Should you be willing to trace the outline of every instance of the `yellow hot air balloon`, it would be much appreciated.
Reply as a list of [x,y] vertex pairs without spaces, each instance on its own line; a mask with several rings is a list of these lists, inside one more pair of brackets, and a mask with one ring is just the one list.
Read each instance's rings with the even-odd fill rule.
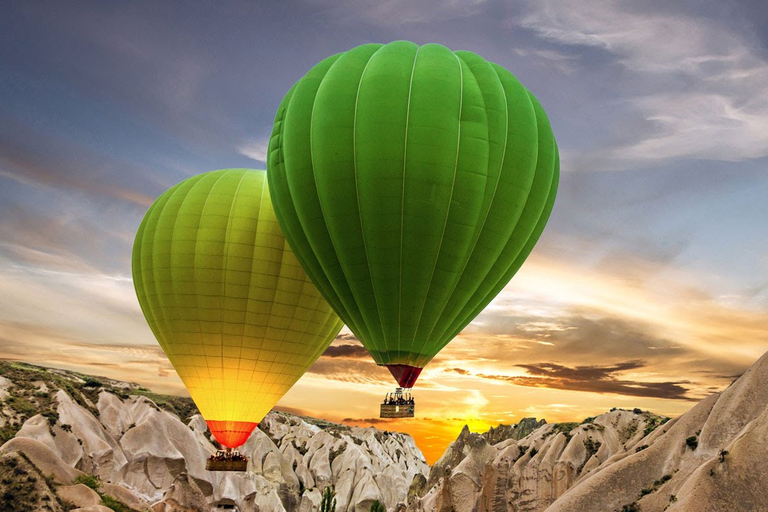
[[155,336],[190,393],[216,439],[229,449],[242,445],[264,416],[322,353],[340,330],[342,323],[309,279],[289,247],[276,220],[268,190],[266,172],[244,169],[225,169],[197,175],[182,182],[162,194],[146,213],[135,238],[132,262],[134,285],[143,312]]

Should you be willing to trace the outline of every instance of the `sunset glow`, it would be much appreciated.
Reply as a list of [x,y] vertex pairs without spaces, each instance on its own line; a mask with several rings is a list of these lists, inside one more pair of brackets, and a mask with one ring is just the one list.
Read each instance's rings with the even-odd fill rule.
[[467,424],[473,432],[531,417],[577,422],[615,407],[638,408],[676,417],[710,394],[724,389],[768,348],[768,123],[766,30],[747,3],[712,4],[707,11],[673,3],[645,13],[627,2],[584,1],[568,9],[551,0],[517,2],[351,2],[247,3],[229,11],[204,3],[179,4],[161,1],[144,10],[127,3],[78,9],[16,1],[0,19],[0,92],[4,100],[0,109],[0,357],[132,381],[160,393],[187,393],[142,316],[131,279],[131,249],[138,226],[151,203],[164,191],[194,174],[231,167],[264,169],[275,112],[284,93],[319,60],[361,44],[404,39],[476,52],[512,71],[546,107],[560,151],[562,175],[552,217],[530,258],[494,301],[429,363],[415,386],[416,418],[396,421],[378,419],[379,403],[396,385],[387,369],[377,366],[347,328],[276,406],[281,410],[345,423],[410,433],[431,464]]

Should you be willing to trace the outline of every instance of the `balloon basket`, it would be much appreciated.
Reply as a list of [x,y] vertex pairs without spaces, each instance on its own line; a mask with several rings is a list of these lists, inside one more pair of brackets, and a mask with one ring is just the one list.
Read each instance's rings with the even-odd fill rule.
[[219,450],[215,455],[211,455],[206,462],[206,466],[205,469],[209,471],[238,471],[243,472],[247,470],[248,460],[245,456],[239,454],[239,452],[229,449],[225,451]]
[[415,403],[413,398],[409,390],[403,390],[403,388],[397,388],[395,392],[387,394],[384,400],[380,406],[380,418],[410,418],[414,417]]

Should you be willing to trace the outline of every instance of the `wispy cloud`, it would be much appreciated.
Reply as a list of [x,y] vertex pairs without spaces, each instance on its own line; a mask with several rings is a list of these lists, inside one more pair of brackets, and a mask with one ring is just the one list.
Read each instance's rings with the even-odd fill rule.
[[349,345],[345,344],[341,345],[329,346],[323,354],[324,357],[337,358],[357,359],[370,358],[370,355],[364,347],[360,345]]
[[266,163],[267,159],[268,144],[270,143],[265,139],[254,140],[240,145],[237,149],[239,153],[251,159],[262,163]]
[[408,0],[390,0],[386,1],[368,0],[312,0],[311,3],[322,7],[327,16],[343,22],[364,22],[379,26],[399,26],[405,24],[442,21],[467,17],[475,14],[486,4],[488,0],[428,0],[416,2]]
[[628,108],[640,116],[642,123],[622,126],[615,140],[603,142],[603,146],[570,155],[564,168],[593,170],[638,167],[681,158],[691,158],[734,161],[768,156],[768,98],[762,92],[768,79],[768,63],[746,38],[744,33],[709,19],[681,12],[638,10],[634,4],[601,0],[574,0],[567,2],[545,0],[527,2],[523,14],[514,22],[535,32],[543,39],[563,45],[600,49],[624,69],[624,78],[618,76],[614,83],[625,97],[617,110]]
[[571,367],[552,363],[522,364],[517,366],[526,369],[529,375],[525,376],[478,374],[481,378],[506,382],[521,386],[544,387],[574,391],[583,391],[595,393],[608,393],[641,397],[650,397],[683,400],[697,400],[687,395],[689,389],[682,385],[689,381],[676,381],[656,382],[625,380],[618,377],[622,372],[644,368],[646,365],[640,361],[629,361],[608,366],[579,366]]

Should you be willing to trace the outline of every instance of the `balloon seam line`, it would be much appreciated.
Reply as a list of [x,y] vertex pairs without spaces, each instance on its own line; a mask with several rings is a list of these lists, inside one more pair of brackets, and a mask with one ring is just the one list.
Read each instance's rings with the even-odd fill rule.
[[398,351],[398,361],[400,356],[400,348],[402,324],[402,284],[403,250],[404,218],[404,211],[405,203],[404,203],[406,183],[406,170],[408,133],[413,81],[418,54],[421,47],[417,47],[413,62],[411,76],[410,76],[406,116],[403,158],[403,173],[402,184],[401,207],[401,221],[399,271],[398,310],[398,337],[397,341]]
[[[356,134],[356,127],[358,112],[359,96],[364,76],[367,69],[373,59],[373,56],[380,50],[376,50],[369,58],[361,74],[356,94],[354,111],[352,133],[353,141],[353,172],[355,180],[355,187],[362,238],[370,282],[380,326],[380,331],[386,347],[386,336],[384,329],[375,289],[375,285],[370,266],[370,262],[364,229],[362,212],[360,207],[359,184],[357,169]],[[371,340],[375,339],[375,336],[371,336]],[[375,344],[379,348],[378,343]]]
[[[223,178],[223,173],[211,187],[209,190],[201,210],[199,221],[195,234],[195,247],[193,265],[196,275],[198,269],[198,265],[197,261],[198,259],[200,236],[200,229],[211,194],[211,192],[218,182]],[[195,279],[195,291],[196,307],[198,314],[198,323],[201,336],[201,340],[203,348],[203,352],[205,352],[205,344],[202,338],[203,331],[202,326],[202,321],[199,317],[199,305],[198,294],[197,279]],[[207,352],[204,356],[207,362],[208,356]],[[222,415],[216,414],[217,417]],[[195,184],[199,184],[201,180]],[[210,370],[209,372],[209,379],[210,377]]]
[[[462,276],[471,260],[483,231],[491,210],[495,201],[505,162],[509,135],[509,107],[507,99],[506,91],[500,79],[499,84],[502,90],[502,98],[504,99],[505,125],[505,130],[504,145],[501,158],[499,165],[499,171],[496,183],[486,212],[474,243],[466,262],[461,271]],[[462,278],[460,277],[457,281],[451,293],[452,296]],[[498,79],[498,73],[491,67],[494,74]],[[441,339],[448,331],[444,330],[441,334]],[[440,315],[441,317],[445,311],[446,305]],[[434,327],[430,334],[434,333]],[[459,315],[462,309],[459,309]]]
[[[224,259],[222,267],[222,272],[223,276],[222,283],[222,296],[223,300],[222,307],[220,311],[220,321],[225,324],[225,315],[227,295],[227,282],[229,255],[229,241],[232,225],[232,220],[238,193],[247,173],[243,172],[233,195],[224,236]],[[221,357],[222,376],[225,374],[224,361],[224,347],[223,338],[224,334],[222,332]],[[242,351],[242,335],[241,333],[240,350]],[[234,404],[228,404],[233,407],[232,416],[234,416]],[[223,379],[223,387],[227,381],[227,379]],[[224,172],[224,175],[231,173],[232,171]],[[244,335],[244,323],[243,325],[243,333]]]
[[[431,276],[430,277],[429,284],[414,332],[413,344],[416,340],[416,336],[419,330],[418,328],[420,324],[433,282],[434,276],[440,256],[442,246],[450,215],[453,196],[455,188],[460,153],[461,131],[461,124],[463,112],[463,99],[464,79],[462,62],[456,54],[451,52],[458,63],[459,68],[460,86],[460,100],[458,116],[457,145],[454,170],[452,184],[443,228]],[[419,353],[424,350],[427,346],[429,338],[426,336]]]

